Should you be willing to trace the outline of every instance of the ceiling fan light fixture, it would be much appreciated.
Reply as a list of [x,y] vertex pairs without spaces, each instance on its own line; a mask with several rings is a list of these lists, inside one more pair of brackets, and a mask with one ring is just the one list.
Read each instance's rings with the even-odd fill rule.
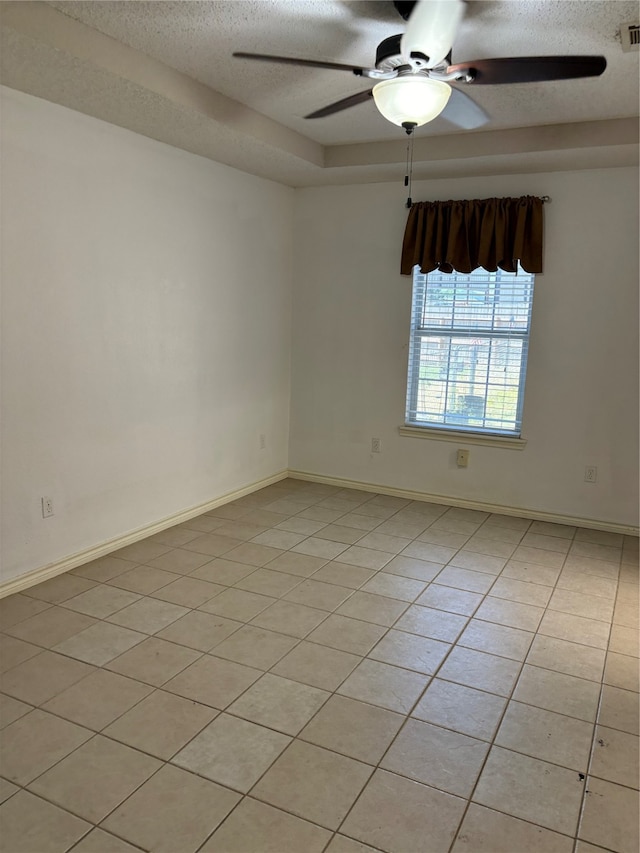
[[384,118],[399,126],[410,125],[421,126],[436,118],[445,108],[451,94],[451,88],[447,83],[429,78],[425,76],[411,75],[382,81],[373,86],[373,97],[377,108]]

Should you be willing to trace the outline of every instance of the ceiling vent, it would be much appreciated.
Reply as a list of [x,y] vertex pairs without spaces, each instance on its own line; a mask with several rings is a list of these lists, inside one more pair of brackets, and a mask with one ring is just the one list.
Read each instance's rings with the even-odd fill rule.
[[640,51],[640,22],[635,22],[620,25],[620,30],[622,50],[625,52]]

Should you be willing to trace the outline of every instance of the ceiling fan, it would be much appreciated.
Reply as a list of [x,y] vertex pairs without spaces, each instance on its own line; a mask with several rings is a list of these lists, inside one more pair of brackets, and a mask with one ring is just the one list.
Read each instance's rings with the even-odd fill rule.
[[412,133],[415,127],[425,124],[442,113],[444,118],[463,129],[474,129],[490,120],[484,110],[456,85],[525,83],[597,76],[604,72],[607,63],[603,56],[541,56],[491,59],[451,64],[451,49],[466,6],[464,0],[394,0],[394,7],[408,23],[404,34],[395,35],[383,40],[376,50],[375,68],[367,68],[319,60],[242,52],[234,52],[234,57],[259,61],[345,71],[377,81],[372,89],[358,92],[309,114],[304,118],[313,119],[325,117],[373,99],[379,111],[386,119]]

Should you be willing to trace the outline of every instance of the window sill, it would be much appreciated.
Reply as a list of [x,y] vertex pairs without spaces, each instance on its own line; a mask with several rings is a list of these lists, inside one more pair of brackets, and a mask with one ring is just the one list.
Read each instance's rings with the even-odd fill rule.
[[476,433],[461,431],[438,429],[403,425],[398,428],[401,436],[444,441],[460,444],[471,444],[482,445],[512,450],[523,450],[527,443],[527,439],[506,436]]

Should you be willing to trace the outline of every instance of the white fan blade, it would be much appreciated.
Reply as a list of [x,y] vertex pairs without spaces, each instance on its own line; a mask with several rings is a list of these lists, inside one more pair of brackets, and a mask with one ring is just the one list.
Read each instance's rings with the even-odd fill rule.
[[463,129],[474,129],[483,126],[489,121],[489,117],[485,111],[471,98],[467,94],[452,86],[451,96],[444,110],[441,114],[442,118],[455,125]]
[[464,3],[460,0],[418,0],[410,16],[406,30],[401,41],[401,56],[408,60],[412,52],[421,53],[428,57],[427,68],[437,67],[448,54],[451,48],[464,11]]

